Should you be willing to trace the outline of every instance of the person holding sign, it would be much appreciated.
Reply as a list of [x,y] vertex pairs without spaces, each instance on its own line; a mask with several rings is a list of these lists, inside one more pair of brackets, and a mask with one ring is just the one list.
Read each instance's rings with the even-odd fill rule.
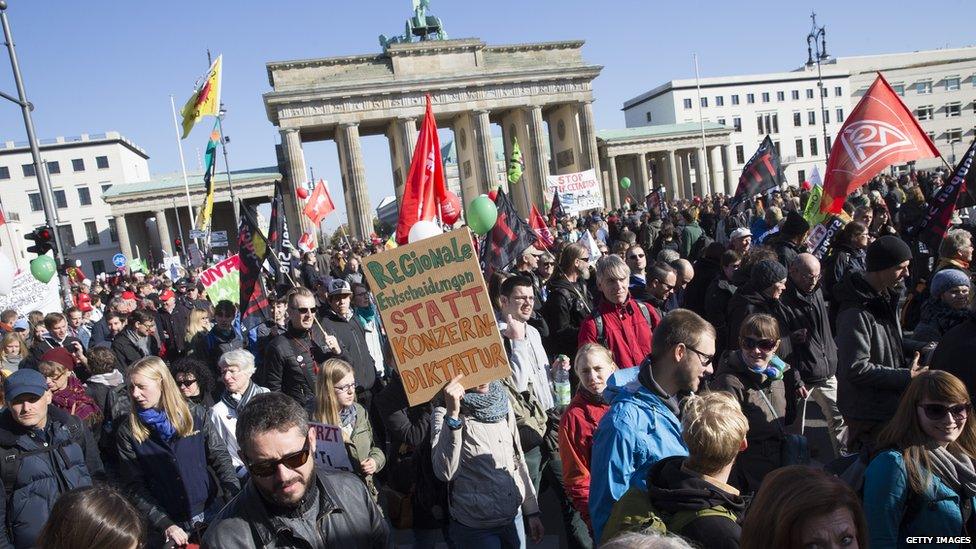
[[367,411],[363,406],[356,402],[356,380],[351,365],[344,360],[333,358],[324,362],[319,370],[316,382],[316,403],[313,418],[315,422],[339,426],[343,434],[350,460],[356,473],[364,482],[375,501],[378,497],[378,491],[372,477],[381,470],[387,461],[385,455],[374,440],[373,432]]
[[451,539],[457,547],[517,547],[521,545],[517,523],[524,515],[528,522],[530,538],[536,543],[541,542],[544,532],[535,491],[527,468],[519,439],[514,413],[509,405],[508,396],[501,382],[496,380],[466,391],[460,382],[464,376],[458,375],[442,389],[444,405],[435,407],[432,419],[432,459],[435,476],[442,481],[451,483],[450,496],[451,522],[449,528]]

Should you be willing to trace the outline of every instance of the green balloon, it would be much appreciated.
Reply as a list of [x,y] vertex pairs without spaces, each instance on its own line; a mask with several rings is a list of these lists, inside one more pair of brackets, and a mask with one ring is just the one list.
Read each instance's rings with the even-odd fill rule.
[[466,214],[466,220],[472,231],[479,235],[486,235],[494,226],[497,219],[497,206],[487,195],[483,194],[473,200],[468,206]]
[[620,183],[621,188],[625,189],[625,190],[630,188],[631,184],[631,180],[627,177],[622,177],[619,183]]
[[47,255],[41,255],[30,262],[30,269],[33,276],[39,281],[46,284],[53,278],[56,272],[56,264],[54,259]]

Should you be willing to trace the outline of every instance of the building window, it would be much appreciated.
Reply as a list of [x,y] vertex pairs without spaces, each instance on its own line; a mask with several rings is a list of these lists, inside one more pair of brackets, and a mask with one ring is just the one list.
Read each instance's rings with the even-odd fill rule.
[[785,100],[785,92],[783,91],[778,91],[777,94],[777,101],[779,101],[781,102]]
[[35,177],[36,173],[34,164],[22,164],[22,172],[24,177]]
[[108,156],[97,156],[96,159],[96,165],[98,169],[105,169],[109,168]]
[[72,159],[72,167],[74,172],[80,172],[85,170],[84,159]]
[[744,153],[744,149],[742,145],[736,145],[735,148],[736,160],[737,164],[741,165],[745,163]]
[[717,118],[717,123],[724,126],[726,123],[726,119],[724,118]]
[[843,121],[844,117],[844,113],[843,108],[837,108],[835,113],[836,115],[836,121],[837,123],[841,123]]
[[77,190],[79,198],[80,205],[85,206],[91,205],[91,196],[90,191],[88,187],[79,187]]
[[707,97],[701,97],[700,100],[700,106],[703,108],[707,108],[708,106],[708,101]]
[[917,108],[917,120],[931,120],[933,117],[933,106],[929,105],[930,106],[921,106]]
[[0,179],[10,179],[10,175],[9,168],[7,167],[0,167]]
[[824,109],[823,114],[823,120],[824,124],[829,124],[830,122],[829,110]]
[[827,88],[822,86],[821,89],[821,94],[824,98],[828,97],[828,90]]
[[[651,122],[652,120],[652,114],[651,112],[647,112],[646,115],[646,122]],[[103,186],[103,193],[105,189],[105,186]]]
[[832,138],[828,135],[826,138],[826,151],[830,151],[832,147]]
[[768,103],[770,100],[770,94],[767,92],[763,92],[761,95],[763,104],[764,103]]
[[799,112],[794,112],[793,115],[793,119],[794,127],[800,127],[802,124],[801,113]]
[[841,86],[837,86],[834,88],[835,96],[837,97],[841,97],[842,95],[842,88]]
[[66,194],[64,190],[55,190],[53,191],[55,202],[56,208],[67,208]]
[[55,161],[48,161],[46,163],[49,174],[59,174],[61,173],[60,169],[59,162]]
[[775,113],[766,113],[757,115],[757,124],[760,134],[777,134],[779,129],[778,126],[778,115]]
[[815,125],[816,123],[815,115],[815,111],[808,111],[808,125]]
[[101,191],[103,195],[112,187],[112,184],[108,183],[102,183],[101,186]]
[[722,96],[716,96],[715,99],[715,105],[718,106],[724,106],[724,97]]
[[99,238],[97,229],[95,221],[88,221],[84,223],[85,227],[87,244],[94,246],[100,245]]
[[70,225],[62,225],[58,226],[58,230],[59,238],[64,248],[68,249],[76,247],[72,226]]
[[945,109],[946,113],[946,117],[957,117],[961,116],[961,102],[954,102],[946,105]]
[[108,219],[110,242],[114,243],[118,242],[118,238],[117,225],[116,221],[113,217]]
[[692,100],[689,98],[684,98],[683,103],[684,109],[691,109],[692,107]]
[[732,95],[731,96],[731,101],[732,105],[739,105],[739,96],[738,94],[734,94]]
[[734,117],[733,120],[733,125],[735,132],[740,132],[742,131],[741,118],[739,117]]
[[749,94],[747,94],[747,103],[750,104],[754,104],[755,102],[755,95],[751,93]]
[[814,97],[814,92],[812,88],[808,88],[806,91],[806,98],[809,99],[813,99]]
[[947,142],[951,143],[961,141],[962,136],[962,132],[961,128],[957,128],[953,129],[947,130],[946,134],[947,138]]
[[41,197],[39,193],[29,193],[28,195],[30,206],[32,212],[38,212],[43,210],[43,207]]
[[933,131],[927,131],[926,134],[929,139],[929,140],[934,142],[936,138],[935,132]]
[[810,151],[810,155],[815,157],[819,155],[818,146],[818,139],[815,137],[811,137],[809,140]]
[[916,93],[921,94],[932,94],[932,83],[930,79],[925,81],[921,81],[916,83]]
[[953,77],[947,77],[945,80],[945,87],[946,91],[955,91],[960,89],[960,78],[957,76]]
[[792,100],[798,100],[800,99],[800,95],[799,90],[792,90],[791,92],[791,96]]
[[99,275],[97,274],[105,273],[105,264],[103,260],[94,260],[92,263],[92,271],[94,275]]
[[805,170],[798,170],[798,181],[803,182],[807,181],[806,180],[806,174]]
[[796,155],[797,158],[804,158],[804,144],[803,139],[795,139]]
[[893,85],[892,86],[893,90],[900,96],[904,96],[905,88],[904,84],[895,84]]

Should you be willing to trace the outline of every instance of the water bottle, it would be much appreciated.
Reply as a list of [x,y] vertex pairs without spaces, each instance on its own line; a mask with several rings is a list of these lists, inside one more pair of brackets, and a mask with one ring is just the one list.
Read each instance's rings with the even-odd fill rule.
[[552,374],[554,390],[554,402],[556,406],[566,406],[570,403],[571,397],[571,392],[569,368],[569,360],[567,356],[560,354],[553,365],[553,370]]

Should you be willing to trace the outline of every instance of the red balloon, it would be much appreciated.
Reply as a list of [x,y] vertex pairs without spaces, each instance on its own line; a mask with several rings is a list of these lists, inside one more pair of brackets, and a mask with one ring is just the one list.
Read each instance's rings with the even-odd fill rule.
[[488,196],[493,203],[496,200],[498,192],[497,189],[492,189],[488,194]]
[[304,187],[300,187],[296,189],[296,193],[300,199],[304,200],[308,198],[309,194],[308,190]]
[[448,225],[452,225],[460,218],[461,210],[461,201],[459,197],[449,190],[446,190],[446,195],[440,204],[441,210],[441,220]]

